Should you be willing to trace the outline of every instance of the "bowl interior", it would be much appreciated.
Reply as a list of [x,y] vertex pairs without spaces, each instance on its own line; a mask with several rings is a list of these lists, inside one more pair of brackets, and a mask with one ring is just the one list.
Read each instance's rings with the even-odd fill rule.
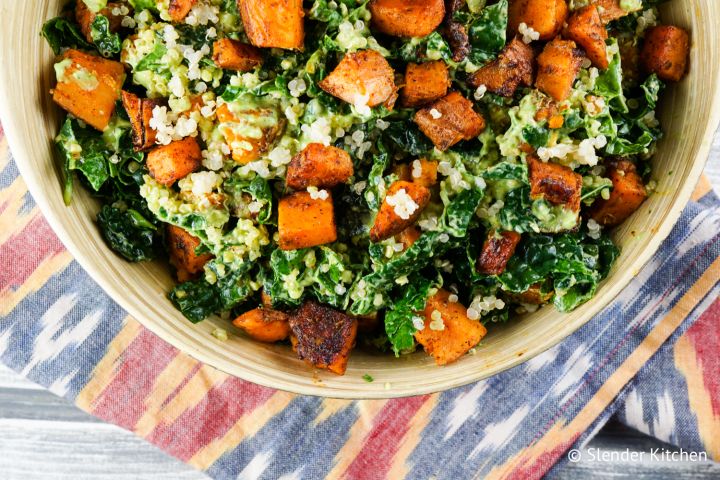
[[[720,44],[715,28],[720,22],[720,9],[714,0],[673,0],[662,7],[663,20],[689,29],[692,40],[690,73],[686,80],[665,90],[660,117],[666,133],[652,162],[659,189],[637,213],[613,234],[623,251],[613,271],[592,300],[570,314],[559,314],[551,306],[502,326],[494,324],[474,356],[466,356],[454,364],[440,368],[422,352],[400,358],[357,351],[352,355],[346,375],[341,377],[310,369],[295,357],[289,347],[257,343],[230,329],[231,339],[221,343],[210,334],[218,326],[228,329],[228,322],[215,318],[193,326],[165,299],[172,282],[168,268],[161,263],[129,264],[112,253],[105,245],[94,223],[97,204],[79,187],[71,207],[64,206],[61,194],[61,172],[51,145],[62,116],[47,94],[53,82],[52,53],[38,33],[43,21],[59,13],[63,0],[35,0],[24,2],[2,2],[0,17],[10,19],[0,33],[0,111],[14,157],[36,201],[60,238],[89,274],[129,313],[162,338],[196,358],[226,372],[263,385],[305,394],[350,398],[387,398],[439,391],[478,380],[512,367],[555,345],[586,322],[624,288],[659,246],[674,224],[700,176],[720,112]],[[361,377],[368,372],[376,381],[368,384]]]

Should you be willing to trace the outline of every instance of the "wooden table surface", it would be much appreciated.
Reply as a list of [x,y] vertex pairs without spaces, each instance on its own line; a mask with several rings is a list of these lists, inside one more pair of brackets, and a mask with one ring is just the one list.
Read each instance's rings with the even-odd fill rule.
[[[102,422],[76,408],[69,402],[55,396],[0,365],[0,480],[42,480],[135,479],[141,480],[184,479],[205,479],[209,478],[122,429]],[[562,479],[614,479],[653,480],[669,478],[679,479],[720,479],[720,464],[709,462],[663,462],[650,460],[647,453],[643,462],[593,462],[582,460],[563,469],[557,476]],[[651,448],[663,447],[674,451],[673,447],[634,431],[619,424],[612,422],[603,428],[587,447],[599,448],[608,452],[636,451],[649,452]],[[720,194],[720,155],[716,155],[706,169],[716,191]],[[720,135],[717,135],[713,151],[720,152]]]

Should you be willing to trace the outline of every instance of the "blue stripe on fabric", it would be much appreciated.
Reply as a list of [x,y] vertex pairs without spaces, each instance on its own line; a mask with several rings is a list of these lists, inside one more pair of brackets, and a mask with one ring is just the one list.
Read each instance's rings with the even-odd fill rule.
[[[64,270],[54,274],[43,287],[24,298],[11,314],[0,320],[0,361],[33,381],[69,398],[74,398],[87,382],[95,366],[104,355],[109,344],[119,331],[126,315],[82,269],[77,263],[73,262]],[[57,314],[47,313],[54,306]],[[71,305],[69,311],[62,307]]]
[[348,432],[359,416],[354,404],[337,412],[323,422],[313,427],[312,423],[322,409],[322,399],[317,397],[305,397],[297,396],[289,406],[273,418],[254,436],[245,440],[232,450],[226,453],[205,472],[212,477],[218,479],[235,479],[250,461],[258,455],[269,454],[268,466],[259,478],[273,480],[302,469],[300,478],[315,479],[324,478],[331,469],[336,454],[347,440]]

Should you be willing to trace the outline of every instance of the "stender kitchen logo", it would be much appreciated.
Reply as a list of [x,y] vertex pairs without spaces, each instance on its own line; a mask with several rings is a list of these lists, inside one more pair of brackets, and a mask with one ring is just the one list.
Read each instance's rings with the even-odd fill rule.
[[606,450],[596,447],[592,447],[584,450],[573,449],[569,451],[567,455],[569,461],[574,463],[582,461],[589,462],[641,462],[645,461],[664,462],[703,462],[708,461],[707,452],[701,452],[689,451],[682,449],[676,450],[672,450],[664,448],[653,448],[646,451],[636,451],[628,449],[620,450]]

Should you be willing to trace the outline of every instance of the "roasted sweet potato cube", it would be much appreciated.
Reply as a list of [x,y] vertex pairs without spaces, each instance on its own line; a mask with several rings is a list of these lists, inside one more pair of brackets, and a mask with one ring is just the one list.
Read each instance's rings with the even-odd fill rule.
[[304,34],[304,28],[302,0],[238,0],[238,5],[247,36],[252,44],[258,47],[268,47],[299,50],[303,50]]
[[604,26],[613,21],[628,15],[632,11],[623,9],[620,5],[620,0],[593,0],[592,2],[597,8],[601,20]]
[[406,107],[417,107],[429,103],[445,96],[451,83],[447,66],[443,60],[438,60],[420,64],[410,63],[407,65],[405,75],[405,84],[401,91],[400,97],[402,105]]
[[385,58],[375,50],[363,50],[353,53],[347,53],[333,71],[318,84],[324,91],[353,105],[373,107],[383,104],[392,109],[397,97],[397,88],[394,82],[394,71]]
[[477,271],[486,275],[499,275],[504,272],[508,262],[514,253],[517,246],[521,239],[521,235],[518,232],[510,231],[497,232],[491,229],[483,245],[481,253],[477,263]]
[[508,15],[508,30],[513,35],[519,33],[519,27],[522,22],[528,27],[539,33],[539,40],[550,40],[560,33],[567,16],[568,10],[566,0],[510,0]]
[[293,158],[287,169],[286,180],[286,185],[290,188],[297,190],[305,189],[309,186],[324,188],[331,188],[346,181],[352,176],[354,171],[352,159],[347,152],[342,149],[317,143],[310,143]]
[[133,143],[135,151],[144,151],[156,146],[157,131],[150,126],[150,121],[153,115],[153,109],[160,104],[158,101],[150,99],[142,99],[130,92],[122,91],[122,102],[131,122]]
[[519,85],[528,86],[532,85],[534,69],[533,65],[534,59],[533,49],[518,38],[516,36],[504,49],[495,60],[473,73],[468,79],[468,83],[475,88],[484,85],[491,93],[507,97],[512,97]]
[[[260,107],[249,109],[241,109],[237,114],[232,111],[227,102],[217,107],[216,114],[217,118],[220,123],[219,128],[231,150],[233,160],[241,164],[246,164],[258,159],[262,155],[269,151],[283,131],[285,124],[283,120],[276,109],[268,107]],[[255,135],[251,136],[249,132],[258,132],[259,136]]]
[[527,159],[531,187],[530,196],[532,200],[543,198],[550,203],[556,205],[562,205],[575,212],[579,212],[582,186],[582,176],[565,166],[554,163],[544,162],[531,155]]
[[151,150],[147,156],[146,165],[151,176],[158,182],[167,186],[171,186],[176,182],[199,169],[201,165],[202,159],[201,150],[195,137],[187,137],[181,140],[173,142],[167,145],[158,146]]
[[258,341],[269,343],[273,343],[287,339],[291,332],[289,321],[289,317],[286,313],[266,307],[261,307],[249,311],[239,316],[233,320],[233,325],[243,330],[252,338]]
[[[422,345],[427,353],[433,357],[437,365],[445,365],[455,361],[479,343],[482,338],[486,335],[487,331],[481,322],[469,319],[467,315],[467,308],[457,302],[449,302],[450,292],[440,289],[436,294],[428,298],[423,314],[425,318],[425,325],[423,329],[415,332],[415,340]],[[435,311],[440,312],[443,330],[431,328],[430,323],[436,320],[432,318]]]
[[640,57],[644,68],[648,73],[654,73],[663,80],[676,82],[681,80],[687,71],[689,51],[689,37],[686,31],[678,27],[667,25],[661,25],[650,28],[646,33],[642,50]]
[[422,185],[400,180],[392,184],[387,190],[385,198],[382,203],[369,234],[371,241],[376,242],[389,238],[400,233],[408,227],[414,224],[430,200],[430,190]]
[[289,321],[292,332],[291,340],[298,357],[314,367],[328,370],[339,375],[344,375],[350,353],[355,344],[358,326],[358,321],[349,315],[312,301],[307,301],[291,316]]
[[219,68],[243,72],[251,71],[262,64],[263,59],[261,53],[256,47],[228,38],[223,38],[213,43],[213,60]]
[[120,63],[71,49],[64,53],[59,59],[55,66],[58,82],[53,92],[53,100],[61,107],[76,117],[97,129],[101,131],[105,130],[114,112],[116,101],[120,98],[121,88],[125,78],[124,66]]
[[411,225],[395,236],[395,241],[401,243],[403,246],[403,250],[406,250],[412,246],[421,236],[421,232],[415,225]]
[[372,25],[375,30],[392,36],[405,37],[424,37],[433,32],[442,22],[445,15],[445,9],[444,0],[372,0],[368,6],[372,15]]
[[485,121],[482,115],[473,110],[472,103],[457,92],[451,92],[450,94],[417,111],[414,117],[414,121],[422,132],[430,139],[439,150],[444,151],[463,140],[469,140],[478,136],[485,129]]
[[422,158],[412,163],[411,174],[413,183],[427,187],[433,187],[437,182],[438,161],[435,161]]
[[564,35],[568,39],[574,41],[585,50],[587,56],[594,65],[602,70],[607,69],[609,64],[607,54],[606,41],[608,37],[607,31],[602,23],[596,5],[589,5],[579,10],[575,11],[568,20]]
[[203,270],[206,263],[214,257],[208,253],[198,255],[195,253],[200,244],[200,240],[182,228],[172,225],[168,225],[166,231],[166,236],[171,264],[176,268],[179,282],[184,282],[196,278]]
[[647,197],[647,192],[641,177],[639,176],[633,163],[626,160],[621,160],[611,165],[608,171],[608,175],[613,185],[610,196],[607,200],[600,198],[594,203],[590,211],[590,215],[597,223],[607,226],[614,226],[621,223],[637,210]]
[[509,298],[519,303],[530,305],[543,305],[549,302],[554,297],[554,291],[550,290],[549,292],[544,292],[541,283],[537,283],[530,286],[529,289],[521,293],[514,293],[506,292]]
[[576,47],[575,41],[556,39],[547,44],[537,60],[538,64],[538,70],[535,85],[541,91],[559,102],[566,100],[570,95],[574,83],[581,66],[583,55]]
[[279,203],[278,214],[279,247],[284,250],[292,250],[316,246],[334,242],[337,238],[333,204],[331,193],[326,190],[327,198],[312,198],[308,191],[300,191],[282,198]]
[[[94,43],[91,34],[92,24],[96,18],[97,14],[88,8],[84,1],[80,0],[76,1],[75,16],[76,20],[80,27],[81,31],[85,36],[89,43]],[[117,32],[121,27],[122,20],[125,15],[116,15],[112,12],[117,12],[120,8],[124,7],[129,9],[128,5],[124,2],[109,2],[106,7],[100,10],[100,14],[108,18],[110,30],[112,32]]]

